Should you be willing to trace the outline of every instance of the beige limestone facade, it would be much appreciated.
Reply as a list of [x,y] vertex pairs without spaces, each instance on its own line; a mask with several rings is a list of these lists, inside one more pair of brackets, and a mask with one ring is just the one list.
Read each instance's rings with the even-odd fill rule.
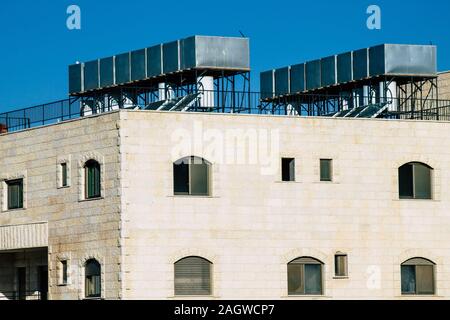
[[447,72],[440,72],[438,75],[438,81],[439,95],[440,99],[446,100],[450,100],[450,71],[445,71]]
[[[192,256],[203,257],[212,263],[212,294],[203,299],[450,299],[450,122],[300,117],[140,111],[121,110],[57,124],[0,135],[0,191],[2,202],[0,217],[0,299],[17,296],[20,275],[25,276],[26,292],[31,298],[46,280],[44,269],[48,269],[48,299],[85,299],[86,261],[94,258],[101,265],[101,299],[185,299],[174,294],[174,264],[182,258]],[[211,163],[209,196],[174,196],[173,163],[184,156],[198,156]],[[322,295],[292,296],[288,294],[287,264],[298,257],[313,257],[323,264]],[[435,263],[435,294],[426,296],[401,295],[401,263],[417,256]],[[432,200],[400,200],[398,188],[398,168],[409,162],[422,162],[432,168]],[[85,200],[84,164],[92,159],[101,164],[101,198]],[[23,209],[7,210],[7,180],[23,179]],[[281,161],[282,157],[295,158],[295,182],[281,182]],[[348,277],[335,277],[334,260],[336,252],[348,255]],[[320,182],[320,159],[332,159],[332,182]],[[68,163],[68,186],[61,187],[60,163]],[[67,282],[61,282],[61,261],[67,261]]]

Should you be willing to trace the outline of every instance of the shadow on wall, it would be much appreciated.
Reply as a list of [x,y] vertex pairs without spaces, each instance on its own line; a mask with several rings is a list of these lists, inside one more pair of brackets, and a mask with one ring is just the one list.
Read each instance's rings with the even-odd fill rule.
[[15,250],[0,253],[0,300],[47,300],[48,294],[48,252],[47,248],[41,248],[37,249]]

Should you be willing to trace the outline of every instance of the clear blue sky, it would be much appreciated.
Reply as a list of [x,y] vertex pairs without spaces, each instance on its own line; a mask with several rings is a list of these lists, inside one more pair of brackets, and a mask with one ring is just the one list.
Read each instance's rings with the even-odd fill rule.
[[[382,43],[438,44],[438,70],[450,70],[450,0],[372,0],[328,0],[288,1],[284,0],[264,1],[228,0],[224,1],[132,0],[121,1],[89,0],[17,0],[0,2],[0,112],[65,98],[67,97],[67,66],[78,60],[83,61],[144,47],[196,34],[209,35],[239,36],[239,29],[251,39],[251,61],[256,91],[259,71]],[[82,16],[82,30],[70,32],[66,27],[66,8],[72,4],[80,5]],[[382,12],[382,30],[370,31],[366,26],[366,8],[372,4],[380,5]]]

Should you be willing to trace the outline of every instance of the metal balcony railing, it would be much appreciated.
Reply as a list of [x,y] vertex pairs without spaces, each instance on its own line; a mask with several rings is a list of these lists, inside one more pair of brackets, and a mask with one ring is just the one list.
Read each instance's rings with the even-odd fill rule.
[[[344,110],[376,105],[390,104],[375,116],[390,119],[432,120],[441,121],[450,121],[450,100],[446,100],[414,98],[385,98],[361,97],[321,95],[308,94],[274,97],[274,94],[262,94],[258,92],[244,92],[216,90],[212,91],[198,90],[197,89],[160,92],[154,89],[144,88],[122,88],[107,95],[84,97],[71,97],[67,99],[3,113],[0,114],[0,134],[79,118],[84,116],[106,112],[118,109],[136,109],[145,110],[207,112],[261,114],[268,114],[302,116],[334,116]],[[349,114],[365,114],[363,111]]]
[[0,291],[0,300],[47,300],[48,296],[48,292],[42,292],[37,290],[35,291],[14,291],[6,292]]

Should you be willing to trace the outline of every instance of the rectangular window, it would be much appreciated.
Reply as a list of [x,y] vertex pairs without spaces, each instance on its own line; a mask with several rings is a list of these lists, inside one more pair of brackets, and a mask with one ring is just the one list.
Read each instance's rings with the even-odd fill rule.
[[8,210],[19,209],[23,208],[23,179],[18,179],[16,180],[6,181],[7,186],[8,200],[8,207],[7,205]]
[[68,185],[68,180],[67,163],[61,163],[61,186],[63,187],[67,187]]
[[331,182],[332,180],[332,160],[330,159],[321,159],[320,162],[320,181],[327,182]]
[[101,196],[100,171],[100,166],[94,165],[93,166],[87,167],[86,170],[86,180],[87,184],[86,193],[86,198],[89,199],[100,198]]
[[336,255],[335,256],[335,276],[338,277],[347,277],[348,275],[348,259],[347,255],[342,254],[338,254]]
[[285,182],[291,182],[295,181],[295,159],[293,158],[282,158],[282,181]]
[[61,283],[62,285],[66,285],[68,282],[68,265],[67,260],[62,260],[61,262],[60,260],[60,265],[61,271],[60,269],[61,275]]

